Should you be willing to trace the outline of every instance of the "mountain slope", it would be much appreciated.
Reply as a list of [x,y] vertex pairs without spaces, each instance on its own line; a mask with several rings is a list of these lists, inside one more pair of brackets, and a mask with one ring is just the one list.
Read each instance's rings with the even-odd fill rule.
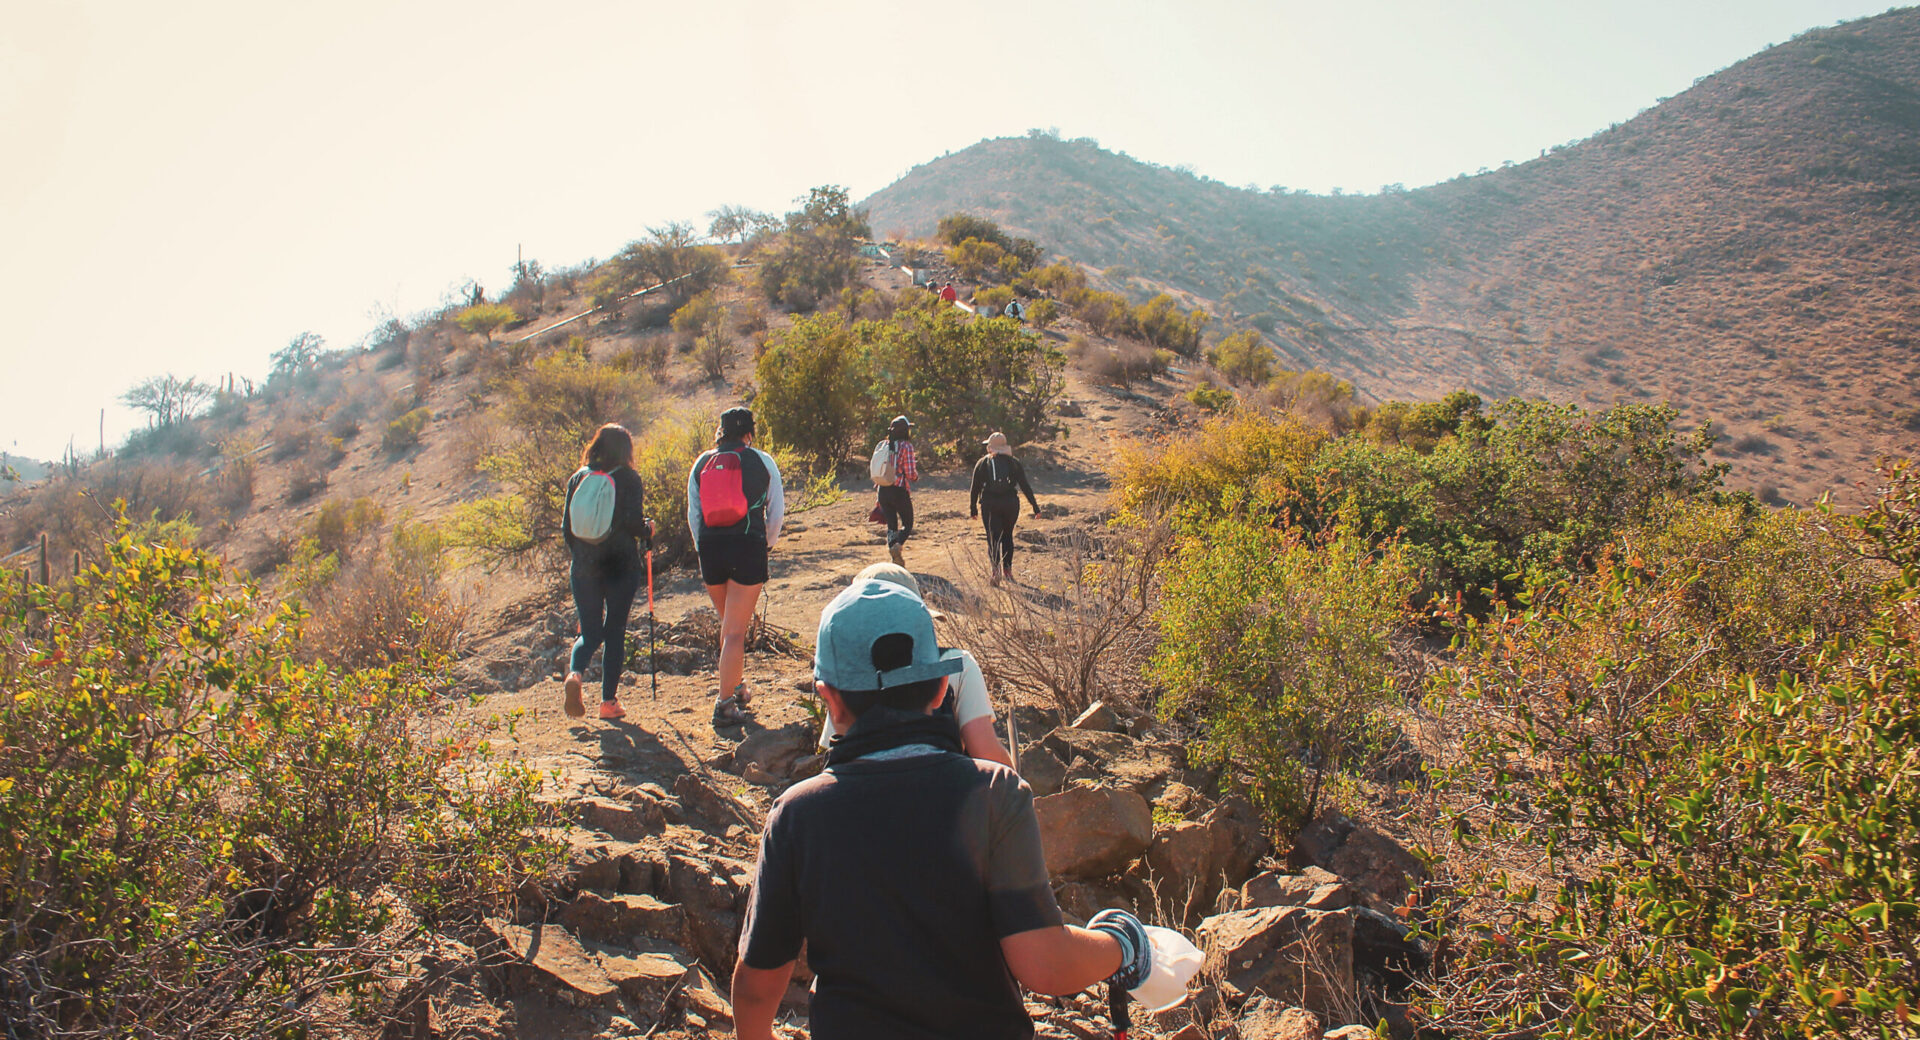
[[1336,198],[1246,191],[1103,151],[1090,142],[1037,138],[992,140],[920,167],[866,201],[875,230],[925,233],[945,213],[961,210],[987,216],[1136,288],[1167,286],[1206,304],[1228,323],[1265,328],[1287,364],[1331,370],[1373,397],[1435,397],[1455,387],[1603,405],[1618,400],[1672,400],[1690,420],[1719,423],[1740,482],[1777,486],[1797,501],[1860,477],[1876,454],[1916,450],[1920,267],[1909,244],[1920,221],[1920,10],[1905,10],[1803,35],[1718,73],[1628,122],[1525,163],[1412,191]]

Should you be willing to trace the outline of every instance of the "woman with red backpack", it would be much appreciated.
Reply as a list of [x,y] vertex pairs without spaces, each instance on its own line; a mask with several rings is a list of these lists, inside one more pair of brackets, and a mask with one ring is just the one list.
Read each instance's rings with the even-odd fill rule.
[[743,678],[745,641],[759,595],[768,577],[768,554],[777,541],[784,516],[784,496],[779,469],[770,455],[751,446],[755,436],[755,418],[747,407],[733,407],[722,413],[713,448],[699,456],[690,470],[688,488],[688,521],[699,557],[702,578],[719,617],[718,684],[713,719],[716,726],[742,723],[751,695]]
[[595,650],[604,645],[600,719],[615,720],[626,714],[616,697],[624,661],[626,624],[633,600],[644,575],[642,542],[650,550],[654,524],[644,516],[643,481],[632,467],[633,445],[630,432],[611,422],[599,428],[581,455],[581,468],[568,480],[561,528],[571,556],[570,583],[577,610],[579,635],[573,646],[564,685],[566,715],[577,719],[585,715],[582,678]]

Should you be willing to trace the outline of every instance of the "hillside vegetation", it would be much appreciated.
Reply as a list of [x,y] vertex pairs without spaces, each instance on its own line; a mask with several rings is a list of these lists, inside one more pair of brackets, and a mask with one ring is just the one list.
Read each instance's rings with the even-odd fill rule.
[[1310,196],[1279,187],[1235,187],[1043,134],[988,141],[919,167],[865,202],[875,229],[925,235],[955,210],[989,218],[1084,264],[1105,287],[1142,297],[1165,288],[1214,313],[1217,330],[1255,329],[1289,369],[1321,369],[1352,382],[1363,400],[1434,399],[1460,386],[1493,398],[1517,395],[1592,405],[1670,401],[1689,423],[1714,422],[1738,483],[1801,502],[1850,485],[1878,454],[1910,452],[1920,441],[1920,369],[1913,359],[1920,323],[1912,240],[1920,218],[1920,11],[1907,10],[1808,33],[1713,75],[1631,120],[1527,162],[1410,191],[1394,186],[1370,196]]

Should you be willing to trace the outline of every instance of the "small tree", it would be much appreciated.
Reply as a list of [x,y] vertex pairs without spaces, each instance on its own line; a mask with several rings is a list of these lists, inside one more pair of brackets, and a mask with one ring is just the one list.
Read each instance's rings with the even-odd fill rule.
[[213,388],[191,377],[184,380],[171,374],[145,379],[123,394],[121,400],[130,407],[148,413],[150,426],[165,427],[191,417],[213,393]]
[[801,318],[774,338],[757,362],[756,375],[759,389],[754,403],[772,438],[831,467],[846,458],[863,436],[867,419],[873,408],[868,393],[862,353],[849,329],[835,317],[825,314]]
[[324,338],[308,330],[291,339],[287,346],[272,354],[269,384],[296,384],[309,382],[311,377],[316,371],[324,349]]
[[1272,377],[1274,356],[1273,351],[1259,334],[1252,330],[1243,330],[1225,337],[1208,355],[1208,360],[1232,382],[1244,385],[1260,385]]
[[470,333],[483,335],[491,345],[494,333],[504,326],[519,320],[519,315],[511,306],[498,303],[480,303],[463,309],[454,319],[460,328]]

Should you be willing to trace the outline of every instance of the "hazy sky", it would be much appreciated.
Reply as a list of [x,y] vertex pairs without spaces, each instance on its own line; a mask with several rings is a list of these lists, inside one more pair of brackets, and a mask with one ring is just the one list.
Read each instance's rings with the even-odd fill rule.
[[0,0],[0,134],[9,154],[0,171],[0,449],[44,458],[95,444],[98,409],[107,408],[110,443],[136,422],[116,397],[148,375],[264,374],[268,354],[305,329],[348,347],[385,315],[427,310],[465,278],[504,289],[518,248],[551,268],[609,255],[651,226],[735,203],[778,212],[814,184],[839,183],[861,198],[941,153],[1040,126],[1232,183],[1371,192],[1387,182],[1419,186],[1590,135],[1795,32],[1886,9],[1851,0],[1276,0],[1269,2],[694,3],[347,0],[302,4],[254,0]]

